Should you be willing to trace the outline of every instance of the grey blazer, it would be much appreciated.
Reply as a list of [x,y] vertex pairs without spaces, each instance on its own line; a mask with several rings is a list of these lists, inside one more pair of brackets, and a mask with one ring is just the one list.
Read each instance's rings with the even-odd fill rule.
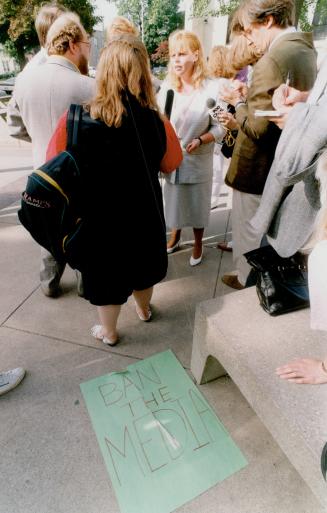
[[76,66],[66,58],[59,56],[50,56],[44,64],[24,70],[17,78],[13,95],[8,105],[7,123],[10,135],[16,138],[31,141],[33,149],[33,162],[35,167],[42,165],[46,159],[46,152],[48,144],[60,117],[72,103],[80,104],[88,100],[95,94],[95,82],[92,78],[81,75]]
[[[226,132],[222,126],[209,115],[209,109],[207,106],[207,100],[212,99],[217,100],[219,96],[219,92],[222,85],[229,82],[225,79],[206,79],[196,93],[194,99],[190,104],[188,109],[182,122],[183,128],[179,134],[183,155],[183,160],[178,169],[178,173],[174,172],[168,175],[165,175],[165,179],[171,183],[202,183],[210,180],[212,176],[214,143],[200,145],[192,154],[188,154],[185,149],[188,144],[194,139],[208,132],[212,133],[216,142],[221,142]],[[172,88],[166,81],[162,85],[157,97],[159,106],[163,113],[166,100],[167,90]],[[176,97],[179,93],[175,93],[171,115],[171,121],[174,127],[176,122]]]
[[[251,222],[255,230],[262,235],[268,234],[268,241],[282,257],[291,256],[305,245],[312,233],[315,219],[320,206],[319,189],[315,174],[318,157],[327,144],[327,96],[324,92],[327,84],[327,59],[320,70],[314,87],[311,92],[307,103],[300,103],[295,106],[290,114],[278,144],[274,160],[267,179],[260,206]],[[312,99],[318,103],[311,104]]]

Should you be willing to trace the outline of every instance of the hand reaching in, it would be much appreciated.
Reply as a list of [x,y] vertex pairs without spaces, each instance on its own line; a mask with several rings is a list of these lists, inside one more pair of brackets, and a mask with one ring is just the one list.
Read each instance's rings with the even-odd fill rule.
[[324,365],[322,361],[317,359],[298,359],[288,364],[278,368],[276,370],[277,375],[282,379],[290,381],[295,383],[302,384],[322,384],[327,383],[327,373],[324,369]]
[[274,108],[279,111],[284,111],[285,108],[288,108],[299,102],[305,102],[309,94],[307,91],[303,92],[296,89],[285,84],[281,84],[274,92],[272,102]]
[[228,112],[222,112],[218,114],[218,119],[221,125],[225,128],[231,130],[236,130],[240,127],[239,126],[236,120],[232,114]]

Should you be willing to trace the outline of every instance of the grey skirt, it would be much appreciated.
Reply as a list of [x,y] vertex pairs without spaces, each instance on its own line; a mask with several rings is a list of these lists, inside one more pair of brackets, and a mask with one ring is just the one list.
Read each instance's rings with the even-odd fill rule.
[[179,229],[185,227],[200,228],[204,228],[208,226],[209,220],[211,201],[212,180],[202,183],[178,184],[174,184],[164,181],[164,196],[165,218],[167,227]]

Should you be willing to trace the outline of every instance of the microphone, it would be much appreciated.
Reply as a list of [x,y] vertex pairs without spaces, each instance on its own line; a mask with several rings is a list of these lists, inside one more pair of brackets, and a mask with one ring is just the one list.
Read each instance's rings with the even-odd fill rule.
[[172,106],[174,98],[174,91],[171,89],[170,88],[167,92],[165,105],[164,109],[165,115],[166,115],[169,120],[171,116]]
[[214,99],[212,98],[208,98],[206,104],[209,109],[212,109],[215,105],[216,103]]
[[227,112],[228,108],[228,104],[225,101],[221,100],[217,101],[212,98],[208,98],[206,104],[209,110],[209,114],[214,120],[218,121],[218,115],[222,112]]

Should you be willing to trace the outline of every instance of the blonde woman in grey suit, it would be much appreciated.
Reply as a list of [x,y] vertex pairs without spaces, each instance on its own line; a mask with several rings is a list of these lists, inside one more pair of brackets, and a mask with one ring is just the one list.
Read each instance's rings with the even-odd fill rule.
[[210,116],[207,103],[209,99],[217,100],[219,93],[219,80],[208,79],[201,44],[198,38],[194,33],[180,29],[169,36],[169,50],[170,60],[167,80],[163,83],[158,96],[158,103],[164,111],[168,90],[174,90],[174,96],[171,114],[171,121],[177,133],[183,152],[183,161],[177,170],[165,179],[164,192],[166,224],[172,229],[170,238],[167,244],[167,252],[171,253],[179,247],[182,227],[193,227],[195,241],[189,265],[194,266],[201,263],[203,254],[202,241],[204,230],[209,221],[211,193],[214,143],[222,140],[225,134],[225,129]]

